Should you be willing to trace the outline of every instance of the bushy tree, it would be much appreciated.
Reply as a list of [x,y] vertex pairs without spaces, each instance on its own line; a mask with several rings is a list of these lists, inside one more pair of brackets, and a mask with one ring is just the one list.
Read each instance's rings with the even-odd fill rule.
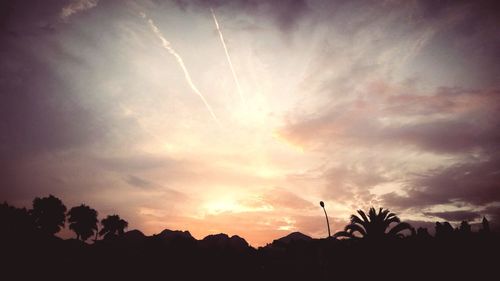
[[48,234],[54,235],[55,233],[59,232],[62,227],[64,227],[66,218],[65,215],[67,209],[60,199],[52,195],[48,195],[50,196],[41,198],[37,197],[33,200],[33,208],[30,212],[33,218],[36,227],[42,231]]
[[99,233],[99,235],[104,236],[105,239],[109,239],[123,234],[125,229],[128,227],[128,222],[122,219],[117,215],[108,215],[105,219],[101,220],[101,223],[103,227]]
[[68,214],[68,222],[70,223],[69,228],[75,232],[77,236],[77,239],[84,241],[90,237],[94,235],[97,230],[97,225],[98,221],[97,217],[98,215],[97,211],[83,204],[76,207],[71,208]]

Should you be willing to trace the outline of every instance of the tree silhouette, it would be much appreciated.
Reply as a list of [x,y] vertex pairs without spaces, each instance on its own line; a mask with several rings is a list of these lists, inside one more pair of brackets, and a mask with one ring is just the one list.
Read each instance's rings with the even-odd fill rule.
[[[415,235],[406,239],[398,239],[403,229],[414,231],[409,224],[401,223],[396,215],[385,209],[371,208],[366,211],[359,210],[350,217],[350,222],[343,231],[333,236],[347,236],[356,239],[314,239],[297,231],[261,247],[254,248],[241,237],[218,234],[209,235],[201,240],[195,238],[187,231],[174,231],[166,229],[160,233],[149,236],[137,230],[124,233],[128,223],[116,214],[108,215],[98,222],[98,212],[83,204],[70,209],[67,213],[68,223],[78,239],[83,241],[102,236],[105,241],[88,245],[79,241],[65,241],[48,236],[36,226],[33,214],[42,207],[37,207],[32,211],[0,202],[0,246],[2,257],[0,275],[0,280],[52,280],[55,275],[74,276],[76,271],[80,279],[90,279],[95,276],[116,280],[146,279],[197,280],[209,279],[226,280],[327,280],[334,276],[351,278],[354,274],[364,279],[382,279],[388,276],[407,276],[409,271],[419,279],[431,278],[442,280],[459,280],[469,277],[474,280],[488,280],[496,274],[498,250],[500,246],[500,236],[484,217],[482,229],[477,232],[475,226],[465,221],[454,229],[449,222],[436,222],[436,236],[430,236],[426,228],[420,227]],[[45,202],[48,198],[36,198],[34,206]],[[326,207],[323,201],[319,206]]]
[[63,226],[64,228],[65,220],[66,207],[60,199],[52,195],[47,196],[49,197],[40,198],[36,197],[33,201],[33,208],[30,212],[33,218],[36,227],[45,233],[53,235],[59,231]]
[[424,239],[427,239],[431,237],[427,229],[428,228],[420,227],[417,230],[417,237]]
[[459,229],[459,232],[463,234],[470,234],[471,232],[471,228],[470,224],[466,221],[462,221]]
[[483,233],[489,233],[490,231],[489,221],[485,218],[487,217],[483,217],[482,222],[482,229],[480,231]]
[[101,223],[103,227],[99,233],[100,236],[104,236],[105,239],[109,239],[115,237],[124,233],[124,229],[128,227],[128,222],[122,219],[117,215],[108,215],[106,218],[101,220]]
[[[355,234],[356,232],[364,238],[373,239],[378,239],[386,237],[402,237],[403,235],[401,232],[405,230],[410,230],[415,235],[415,230],[410,224],[400,221],[396,214],[392,213],[387,209],[380,208],[378,212],[372,207],[369,211],[367,216],[364,211],[360,210],[357,211],[359,216],[353,214],[350,219],[350,223],[345,227],[344,231],[337,232],[334,236],[337,237],[344,237],[355,238]],[[397,224],[388,230],[388,229],[392,223],[397,223]]]
[[441,222],[436,222],[435,227],[435,236],[438,238],[447,238],[453,235],[454,230],[453,229],[453,228],[449,222],[439,223]]
[[70,223],[69,228],[75,232],[77,236],[77,239],[84,241],[93,235],[97,230],[97,225],[98,221],[97,216],[98,215],[97,211],[83,204],[76,207],[72,207],[68,213],[68,222]]
[[33,218],[30,213],[26,208],[18,208],[11,206],[5,202],[0,205],[0,241],[6,237],[11,238],[13,237],[18,238],[28,235],[32,234],[35,228]]

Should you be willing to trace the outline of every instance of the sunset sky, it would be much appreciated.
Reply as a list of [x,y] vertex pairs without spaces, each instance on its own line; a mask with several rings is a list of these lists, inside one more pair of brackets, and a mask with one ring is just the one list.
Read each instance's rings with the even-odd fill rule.
[[238,234],[257,247],[296,230],[317,238],[327,236],[324,215],[318,202],[325,201],[333,232],[341,229],[356,208],[385,207],[417,225],[431,225],[438,220],[479,222],[484,216],[500,225],[500,9],[496,1],[387,1],[226,0],[212,1],[162,0],[33,0],[29,1],[0,1],[0,202],[29,207],[34,197],[52,194],[62,199],[68,208],[84,202],[104,216],[115,213],[129,221],[129,228],[152,234],[167,229],[189,230],[197,239],[212,233]]

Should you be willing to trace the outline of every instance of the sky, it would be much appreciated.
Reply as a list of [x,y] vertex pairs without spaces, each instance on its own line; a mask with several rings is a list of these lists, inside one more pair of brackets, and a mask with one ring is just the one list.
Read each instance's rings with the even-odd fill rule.
[[96,209],[101,217],[116,213],[129,222],[129,228],[152,234],[168,229],[188,230],[197,238],[220,232],[243,237],[251,244],[258,247],[296,230],[317,238],[327,236],[324,215],[318,201],[324,200],[333,232],[342,229],[354,211],[372,206],[388,208],[403,220],[430,228],[438,220],[479,222],[485,215],[493,224],[500,223],[500,6],[495,1],[409,1],[203,0],[69,0],[0,1],[0,200],[29,208],[34,197],[52,194],[62,199],[68,208],[84,203]]

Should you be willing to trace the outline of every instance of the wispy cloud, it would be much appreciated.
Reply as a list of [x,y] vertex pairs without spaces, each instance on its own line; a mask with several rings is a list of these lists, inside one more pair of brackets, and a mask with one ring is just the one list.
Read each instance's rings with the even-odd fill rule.
[[99,1],[100,0],[72,0],[69,4],[62,8],[62,9],[60,13],[60,17],[63,21],[68,19],[75,14],[91,9],[97,6]]

